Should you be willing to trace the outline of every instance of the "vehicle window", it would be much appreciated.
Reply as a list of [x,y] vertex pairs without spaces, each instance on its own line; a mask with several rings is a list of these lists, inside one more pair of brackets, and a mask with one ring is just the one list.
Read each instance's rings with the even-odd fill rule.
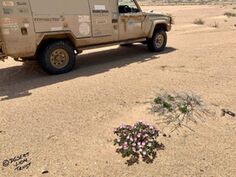
[[119,0],[118,5],[119,9],[119,13],[135,13],[140,12],[139,8],[138,8],[133,0]]

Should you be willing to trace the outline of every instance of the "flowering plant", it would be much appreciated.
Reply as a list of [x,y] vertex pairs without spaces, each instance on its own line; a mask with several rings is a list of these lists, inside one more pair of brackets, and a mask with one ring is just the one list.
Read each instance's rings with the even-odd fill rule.
[[126,161],[128,165],[131,165],[139,162],[140,155],[145,163],[152,163],[156,156],[156,151],[164,148],[164,146],[156,141],[156,139],[159,135],[159,131],[154,127],[140,121],[136,123],[132,126],[123,124],[119,127],[115,129],[114,128],[114,133],[119,137],[114,140],[114,145],[118,145],[116,152],[122,154],[122,157],[130,157],[130,159]]

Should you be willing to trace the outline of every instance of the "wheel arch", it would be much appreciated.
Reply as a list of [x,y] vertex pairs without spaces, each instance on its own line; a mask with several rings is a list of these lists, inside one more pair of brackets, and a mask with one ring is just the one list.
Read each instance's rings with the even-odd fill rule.
[[148,36],[148,38],[150,38],[154,35],[153,34],[156,30],[160,30],[169,31],[169,29],[170,31],[169,26],[166,22],[167,21],[162,20],[164,21],[155,21],[152,26],[152,27]]
[[38,53],[39,52],[47,45],[54,42],[62,40],[69,42],[71,46],[73,46],[76,51],[76,38],[69,32],[67,33],[48,33],[47,35],[47,33],[40,36],[38,41],[37,42],[37,49],[35,54],[37,55]]

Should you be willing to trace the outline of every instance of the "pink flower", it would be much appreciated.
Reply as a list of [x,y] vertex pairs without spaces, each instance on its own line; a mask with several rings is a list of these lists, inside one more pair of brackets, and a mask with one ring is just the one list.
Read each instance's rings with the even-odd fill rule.
[[125,128],[126,126],[123,122],[120,126],[120,128]]
[[144,142],[143,141],[142,146],[145,146],[147,144]]
[[123,147],[125,151],[126,150],[128,149],[128,146],[125,146]]

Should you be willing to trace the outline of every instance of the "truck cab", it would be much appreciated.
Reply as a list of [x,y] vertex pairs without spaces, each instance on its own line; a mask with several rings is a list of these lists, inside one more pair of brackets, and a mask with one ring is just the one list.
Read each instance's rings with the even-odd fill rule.
[[17,60],[25,61],[23,60],[33,58],[37,59],[45,71],[52,74],[59,74],[68,72],[74,68],[76,55],[84,50],[94,48],[110,45],[124,45],[139,42],[146,43],[151,52],[157,52],[165,49],[167,41],[167,37],[166,32],[171,30],[172,19],[169,15],[161,13],[143,12],[136,0],[53,0],[0,0],[0,58],[4,59],[9,56]]

